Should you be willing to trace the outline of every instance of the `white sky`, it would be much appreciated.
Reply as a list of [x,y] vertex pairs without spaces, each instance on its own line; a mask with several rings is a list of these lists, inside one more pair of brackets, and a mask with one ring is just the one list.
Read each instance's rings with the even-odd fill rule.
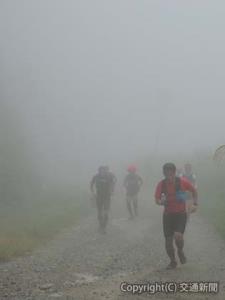
[[113,162],[118,159],[146,156],[149,153],[169,151],[173,153],[191,153],[196,150],[206,148],[212,151],[218,146],[225,143],[224,91],[225,49],[224,29],[225,25],[225,1],[191,0],[187,1],[143,0],[117,0],[111,1],[101,0],[8,0],[0,0],[1,70],[1,100],[7,102],[10,110],[18,113],[23,133],[29,141],[35,154],[47,160],[60,161],[67,166],[78,159],[83,163],[87,162],[96,165],[103,162]]

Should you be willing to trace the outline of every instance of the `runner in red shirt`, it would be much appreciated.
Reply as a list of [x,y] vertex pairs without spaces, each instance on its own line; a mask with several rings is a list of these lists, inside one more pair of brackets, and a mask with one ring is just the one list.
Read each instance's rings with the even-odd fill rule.
[[176,166],[172,163],[166,163],[163,167],[163,172],[165,179],[159,182],[156,188],[155,194],[155,198],[156,204],[160,205],[164,205],[163,222],[163,228],[165,239],[165,245],[166,251],[170,259],[170,262],[166,269],[171,269],[176,268],[177,264],[175,256],[175,252],[173,244],[174,239],[177,249],[177,253],[182,264],[186,263],[186,258],[183,251],[184,241],[183,236],[185,229],[187,219],[187,215],[185,205],[186,195],[186,191],[188,191],[192,194],[193,200],[193,205],[190,212],[195,212],[197,208],[197,192],[195,188],[189,181],[184,178],[176,177]]

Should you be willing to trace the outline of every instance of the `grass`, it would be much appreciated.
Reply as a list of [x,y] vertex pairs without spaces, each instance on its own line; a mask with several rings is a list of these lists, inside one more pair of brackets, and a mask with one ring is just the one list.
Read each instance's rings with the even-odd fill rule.
[[224,189],[225,177],[224,179],[224,183],[217,187],[218,183],[215,176],[214,178],[213,176],[211,184],[208,184],[208,186],[204,186],[201,190],[199,194],[200,194],[200,211],[205,218],[211,223],[213,224],[216,229],[225,240],[225,194]]
[[39,246],[42,245],[51,239],[63,229],[74,225],[78,223],[81,217],[88,213],[86,195],[80,191],[69,190],[57,192],[51,190],[44,194],[39,199],[28,201],[19,204],[7,204],[1,203],[0,208],[0,261],[6,261],[18,256],[19,256],[29,253]]
[[225,238],[225,164],[217,165],[213,163],[211,155],[203,155],[203,157],[195,161],[199,192],[199,210],[202,215],[214,226],[224,240]]

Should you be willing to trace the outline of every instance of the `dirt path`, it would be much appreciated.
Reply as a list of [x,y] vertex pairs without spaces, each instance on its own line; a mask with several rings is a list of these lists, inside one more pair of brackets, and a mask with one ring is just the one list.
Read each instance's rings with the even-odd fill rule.
[[[161,220],[161,209],[153,204],[140,203],[142,207],[139,219],[132,221],[127,221],[126,209],[113,209],[107,235],[102,235],[97,232],[97,223],[95,217],[84,220],[79,226],[64,232],[45,247],[36,251],[33,255],[0,265],[0,299],[20,300],[43,299],[76,299],[80,300],[89,299],[152,299],[184,299],[188,298],[201,299],[225,299],[225,244],[207,223],[197,214],[192,216],[191,222],[187,225],[185,250],[188,260],[187,265],[179,266],[176,270],[168,271],[164,270],[168,260],[165,254]],[[178,292],[169,294],[161,292],[153,294],[149,292],[134,295],[120,291],[121,282],[134,283],[151,283],[154,289],[154,282],[177,282],[176,286],[170,285],[182,289]],[[203,282],[219,282],[219,294],[208,293],[182,292],[183,287],[177,284],[183,282],[199,282],[199,286],[207,289],[207,283],[203,286]]]

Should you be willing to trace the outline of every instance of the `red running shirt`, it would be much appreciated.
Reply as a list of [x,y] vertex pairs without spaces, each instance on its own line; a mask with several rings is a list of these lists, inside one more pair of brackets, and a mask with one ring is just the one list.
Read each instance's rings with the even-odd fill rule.
[[[185,206],[185,202],[181,202],[176,200],[176,192],[175,183],[173,182],[168,182],[166,181],[167,200],[167,204],[164,209],[164,212],[167,213],[171,213],[184,212],[186,211]],[[192,193],[196,191],[194,187],[188,180],[184,178],[180,178],[180,187],[182,191],[188,191]],[[155,191],[155,199],[157,200],[161,199],[162,189],[162,184],[163,180],[158,183],[158,184]]]

